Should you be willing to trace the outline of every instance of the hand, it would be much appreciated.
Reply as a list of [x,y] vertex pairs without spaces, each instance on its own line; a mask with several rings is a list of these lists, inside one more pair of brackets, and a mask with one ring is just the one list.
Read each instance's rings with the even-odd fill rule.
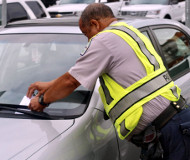
[[37,96],[41,96],[40,95],[45,93],[51,85],[53,83],[49,82],[36,82],[32,84],[31,84],[28,89],[27,93],[27,97],[30,98],[31,98],[35,90],[38,90],[38,92]]
[[38,100],[40,99],[38,98],[40,97],[36,96],[32,98],[28,107],[30,109],[33,111],[42,112],[44,109],[45,108],[48,106],[44,106],[40,104]]

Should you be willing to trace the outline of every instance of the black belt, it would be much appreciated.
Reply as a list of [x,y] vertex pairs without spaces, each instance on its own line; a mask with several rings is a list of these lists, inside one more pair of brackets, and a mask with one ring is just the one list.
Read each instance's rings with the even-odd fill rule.
[[144,153],[141,153],[141,158],[146,160],[149,159],[158,159],[163,156],[163,151],[159,138],[161,136],[160,129],[175,115],[184,109],[188,107],[186,104],[185,100],[181,97],[180,97],[179,101],[175,102],[171,102],[169,106],[150,124],[152,125],[147,126],[147,128],[139,134],[137,135],[133,135],[131,138],[131,142],[138,146],[138,147],[142,147],[144,149]]
[[181,98],[176,102],[171,102],[169,106],[152,122],[153,127],[154,125],[156,129],[157,130],[158,130],[162,128],[173,116],[182,110],[188,107],[188,104],[187,106],[185,99],[183,97],[179,97]]
[[149,143],[150,142],[152,142],[159,138],[160,134],[160,129],[175,115],[184,109],[188,107],[186,104],[185,99],[184,101],[183,97],[180,97],[179,101],[175,102],[171,102],[169,106],[153,121],[150,125],[146,127],[146,129],[139,134],[137,135],[133,135],[131,139],[132,142],[138,146],[143,146]]

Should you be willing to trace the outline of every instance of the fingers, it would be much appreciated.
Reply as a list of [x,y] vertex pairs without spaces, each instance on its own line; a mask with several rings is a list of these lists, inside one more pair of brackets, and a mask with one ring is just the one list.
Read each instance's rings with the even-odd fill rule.
[[26,95],[27,95],[28,98],[31,98],[35,90],[39,90],[40,89],[39,86],[39,82],[34,82],[36,83],[32,83],[29,87]]
[[32,98],[30,103],[28,107],[31,111],[42,112],[45,107],[39,104],[38,99],[38,97],[33,97],[35,98]]
[[36,96],[38,97],[46,92],[44,91],[46,90],[42,90],[41,92],[40,90]]
[[49,83],[45,82],[36,82],[32,84],[31,84],[28,89],[27,94],[26,94],[28,98],[31,98],[35,90],[38,90],[38,92],[37,96],[39,96],[45,92],[48,88],[49,87]]
[[43,112],[44,107],[42,106],[35,106],[31,104],[27,107],[32,111],[41,112]]
[[34,83],[30,85],[28,89],[27,94],[26,94],[28,98],[31,98],[35,90],[37,90],[37,85]]

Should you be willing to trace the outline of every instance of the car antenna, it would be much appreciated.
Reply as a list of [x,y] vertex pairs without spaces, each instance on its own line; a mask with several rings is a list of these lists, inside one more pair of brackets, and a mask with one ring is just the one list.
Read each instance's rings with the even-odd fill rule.
[[2,0],[2,11],[1,15],[2,15],[1,19],[1,23],[2,27],[6,27],[7,23],[7,5],[6,0]]

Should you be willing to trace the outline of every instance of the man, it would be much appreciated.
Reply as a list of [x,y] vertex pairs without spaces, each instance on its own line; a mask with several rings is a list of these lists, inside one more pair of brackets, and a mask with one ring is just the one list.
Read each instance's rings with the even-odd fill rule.
[[[189,130],[190,111],[185,102],[180,96],[180,89],[173,83],[166,70],[161,59],[154,49],[152,45],[148,39],[136,29],[122,22],[118,22],[109,7],[103,4],[90,4],[83,12],[80,18],[79,23],[80,28],[84,35],[88,37],[89,42],[85,51],[81,56],[73,67],[66,73],[60,77],[49,82],[36,82],[29,87],[27,94],[28,97],[31,97],[35,89],[39,91],[38,95],[31,100],[29,107],[32,110],[40,112],[51,103],[67,96],[75,90],[80,85],[92,90],[98,77],[100,80],[101,86],[99,90],[106,112],[114,124],[121,139],[126,139],[130,140],[137,145],[143,147],[141,159],[161,159],[180,160],[186,160],[190,159],[189,153],[190,137],[185,135],[186,143],[184,143],[184,137],[180,131]],[[162,147],[164,151],[164,155],[162,155]]]

